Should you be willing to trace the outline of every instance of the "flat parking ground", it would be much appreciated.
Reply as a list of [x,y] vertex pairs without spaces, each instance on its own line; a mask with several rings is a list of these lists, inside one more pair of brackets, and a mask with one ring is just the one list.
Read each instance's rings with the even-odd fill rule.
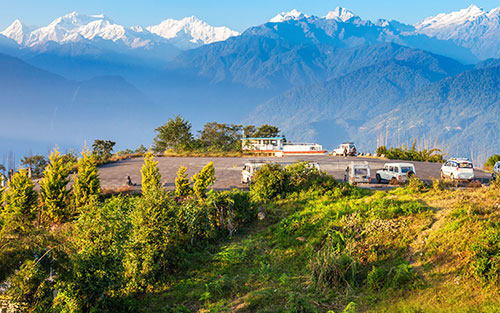
[[[396,162],[400,161],[380,160],[380,159],[356,157],[335,157],[323,155],[325,156],[294,156],[279,158],[252,157],[234,158],[166,157],[155,158],[159,165],[165,188],[171,190],[175,189],[175,180],[176,174],[180,166],[185,166],[190,177],[195,173],[200,171],[208,162],[213,162],[215,167],[215,174],[217,179],[212,188],[219,190],[245,187],[241,182],[241,170],[244,163],[251,161],[263,160],[281,163],[287,163],[299,161],[314,161],[318,163],[322,170],[340,180],[344,178],[344,170],[352,161],[359,162],[367,161],[371,168],[371,172],[372,180],[374,180],[376,171],[382,168],[385,163]],[[136,188],[140,188],[141,176],[140,170],[143,164],[143,158],[134,158],[105,165],[99,168],[99,172],[103,189],[115,189],[123,187],[127,185],[127,176],[130,176],[133,183],[137,184]],[[441,163],[407,162],[415,164],[417,175],[420,179],[428,181],[434,178],[439,178]],[[489,180],[490,174],[480,170],[475,170],[475,177],[484,183]],[[388,185],[370,184],[369,188],[384,188]]]

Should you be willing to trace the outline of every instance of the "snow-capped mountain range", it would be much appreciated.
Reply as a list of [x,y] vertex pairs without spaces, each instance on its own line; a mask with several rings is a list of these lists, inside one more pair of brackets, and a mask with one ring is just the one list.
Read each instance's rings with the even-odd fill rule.
[[156,45],[169,43],[183,50],[197,47],[201,45],[224,40],[230,37],[239,35],[239,33],[226,27],[213,27],[195,17],[191,17],[180,20],[167,19],[158,25],[146,27],[139,26],[127,27],[120,25],[103,15],[85,15],[77,12],[73,12],[56,19],[46,26],[39,28],[25,25],[20,20],[16,20],[0,34],[13,40],[22,47],[36,47],[51,42],[62,44],[80,42],[94,42],[100,40],[121,44],[132,49],[141,48],[150,49]]
[[281,13],[272,18],[269,23],[283,23],[292,21],[311,20],[309,21],[326,20],[337,22],[355,24],[362,24],[366,26],[373,26],[380,27],[388,30],[383,33],[383,40],[402,43],[397,36],[401,35],[406,36],[424,35],[433,38],[445,41],[451,41],[460,47],[468,49],[479,59],[496,58],[500,58],[500,7],[487,11],[475,5],[472,5],[465,9],[450,13],[442,13],[432,17],[427,18],[413,26],[396,21],[389,21],[384,19],[380,19],[374,22],[368,20],[364,20],[349,10],[339,7],[332,11],[323,17],[310,16],[296,10]]
[[[465,9],[450,13],[443,13],[426,19],[414,25],[381,19],[374,22],[363,19],[347,9],[338,7],[321,17],[309,15],[295,10],[281,13],[270,19],[269,23],[288,23],[299,20],[305,25],[302,30],[307,37],[311,30],[307,25],[312,24],[325,30],[327,36],[323,39],[331,42],[332,36],[353,37],[351,44],[365,44],[374,40],[381,42],[393,42],[439,53],[448,49],[435,49],[436,40],[445,46],[451,44],[460,49],[468,51],[476,59],[458,58],[463,61],[469,62],[491,58],[500,58],[500,7],[489,11],[473,5]],[[187,17],[181,20],[167,19],[157,25],[125,27],[102,15],[87,15],[73,12],[56,19],[45,27],[33,27],[16,20],[0,34],[0,39],[9,38],[22,49],[31,49],[35,51],[44,51],[46,45],[55,43],[60,45],[71,44],[83,44],[87,52],[92,47],[136,50],[141,49],[150,51],[158,47],[167,48],[172,46],[179,50],[186,50],[199,47],[203,45],[226,40],[231,37],[240,36],[238,32],[226,27],[214,27],[195,17]],[[363,32],[353,34],[347,33],[354,28],[344,28],[345,24],[363,28]],[[335,29],[344,29],[345,34],[336,34]],[[451,53],[447,56],[456,57],[460,53]],[[163,54],[164,49],[159,49],[157,54]],[[415,39],[420,42],[415,45]]]

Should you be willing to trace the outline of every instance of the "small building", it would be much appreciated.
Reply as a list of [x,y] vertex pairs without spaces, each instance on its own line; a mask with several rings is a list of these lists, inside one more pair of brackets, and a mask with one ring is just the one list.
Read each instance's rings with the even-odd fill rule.
[[242,138],[242,148],[243,152],[247,152],[255,154],[264,155],[273,155],[277,152],[283,151],[283,147],[286,141],[285,137],[251,137],[249,138]]
[[326,152],[321,145],[313,143],[288,143],[284,137],[264,137],[260,138],[242,138],[242,151],[258,155],[278,156],[289,155],[298,155],[321,154],[325,154]]

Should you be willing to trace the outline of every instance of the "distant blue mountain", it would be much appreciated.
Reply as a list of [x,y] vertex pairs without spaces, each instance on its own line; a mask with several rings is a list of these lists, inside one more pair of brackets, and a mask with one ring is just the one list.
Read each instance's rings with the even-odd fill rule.
[[[2,133],[0,137],[31,142],[55,142],[66,146],[70,145],[81,146],[85,141],[90,144],[97,138],[107,138],[120,142],[127,142],[137,144],[143,143],[151,137],[153,132],[153,125],[157,125],[163,119],[158,119],[149,99],[133,86],[118,76],[104,76],[81,82],[69,80],[28,64],[16,58],[0,54],[0,90],[1,98],[0,107],[2,119]],[[5,153],[10,147],[3,142],[0,146],[1,153]]]

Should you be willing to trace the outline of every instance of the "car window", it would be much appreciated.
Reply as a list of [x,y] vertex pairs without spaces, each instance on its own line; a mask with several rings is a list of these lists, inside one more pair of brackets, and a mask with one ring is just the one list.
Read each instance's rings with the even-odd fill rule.
[[404,173],[405,174],[409,172],[409,171],[413,171],[413,168],[409,166],[402,166],[401,169],[401,173]]
[[394,170],[394,169],[391,165],[389,168],[390,173],[391,172],[395,171]]
[[354,170],[354,174],[357,175],[366,175],[368,174],[368,170],[365,168],[355,168]]
[[472,163],[466,162],[462,162],[461,164],[460,162],[458,167],[461,168],[473,168],[473,167]]

